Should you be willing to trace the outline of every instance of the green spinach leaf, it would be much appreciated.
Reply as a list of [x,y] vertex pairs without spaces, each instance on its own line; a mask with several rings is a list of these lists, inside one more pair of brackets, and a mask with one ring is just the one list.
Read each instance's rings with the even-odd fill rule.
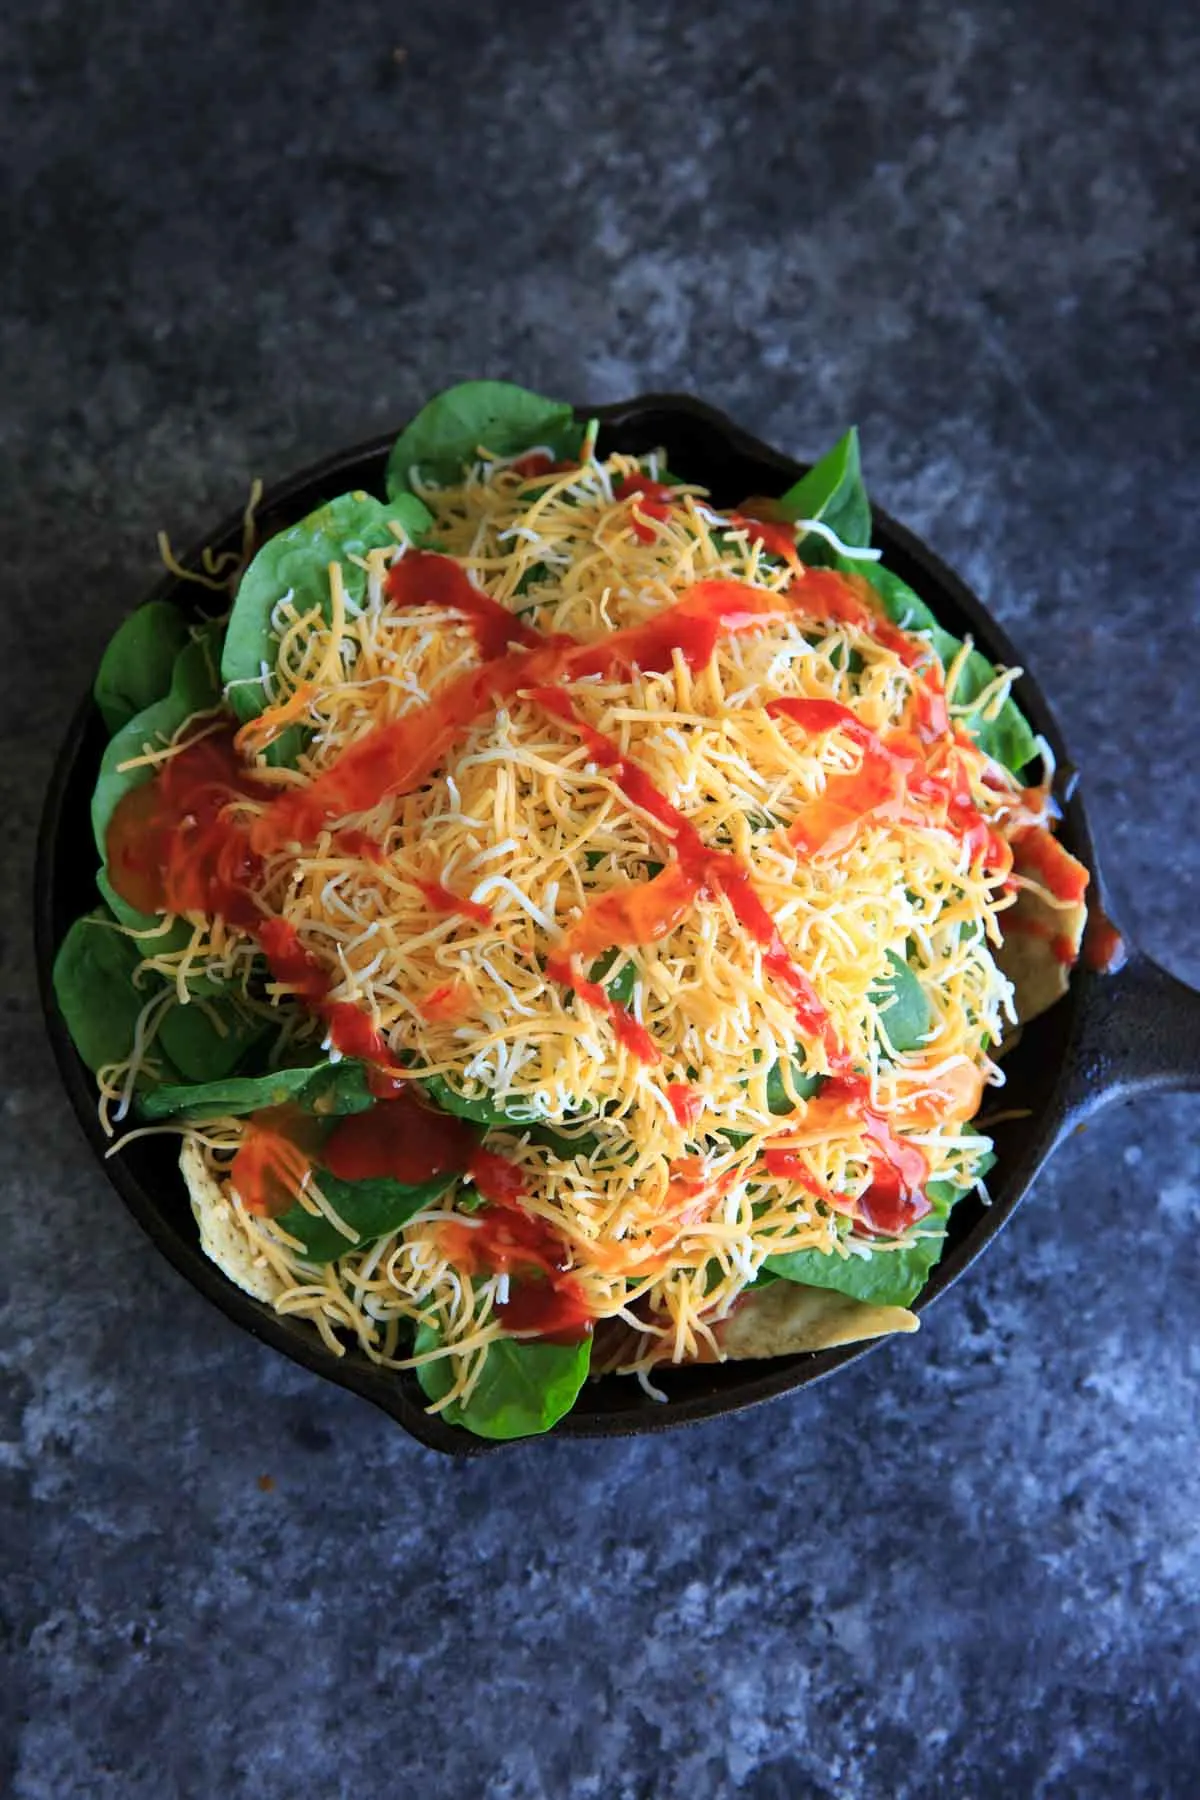
[[[962,641],[940,626],[930,608],[905,581],[879,564],[863,562],[836,554],[831,565],[842,572],[861,576],[875,589],[890,621],[903,629],[929,633],[934,651],[944,670],[949,668],[962,647]],[[1034,732],[1016,702],[1010,695],[994,719],[985,720],[977,713],[963,715],[963,724],[980,749],[1017,775],[1038,755]],[[995,680],[997,669],[980,650],[973,649],[962,667],[950,698],[955,705],[968,705]]]
[[[773,1115],[784,1116],[794,1112],[794,1104],[785,1087],[782,1062],[777,1061],[769,1071],[766,1084],[766,1093],[769,1110]],[[824,1078],[818,1074],[806,1074],[802,1059],[795,1059],[791,1065],[792,1084],[799,1098],[806,1099],[815,1094],[823,1084]]]
[[[1018,776],[1039,753],[1033,730],[1017,703],[1010,694],[994,719],[984,719],[978,711],[965,716],[962,721],[969,734],[985,753]],[[981,652],[973,649],[963,665],[949,699],[956,705],[969,705],[995,678],[997,670]],[[943,632],[939,654],[948,668],[960,647],[960,641]]]
[[[570,1346],[500,1337],[489,1345],[483,1369],[466,1405],[454,1401],[441,1412],[446,1421],[484,1438],[510,1440],[546,1432],[571,1409],[586,1377],[590,1360],[591,1338]],[[449,1392],[454,1382],[449,1357],[418,1366],[417,1377],[427,1397],[436,1402]],[[443,1340],[436,1328],[424,1325],[416,1333],[415,1353],[421,1354],[439,1347]]]
[[458,1179],[452,1171],[411,1186],[386,1177],[356,1181],[344,1181],[323,1170],[318,1170],[316,1179],[332,1207],[358,1235],[352,1244],[325,1216],[312,1214],[297,1203],[280,1216],[279,1225],[303,1244],[306,1259],[318,1263],[328,1263],[400,1228],[421,1208],[438,1200]]
[[104,751],[91,805],[91,817],[96,846],[104,865],[106,898],[121,921],[139,928],[154,923],[122,900],[112,887],[107,866],[107,830],[120,798],[152,777],[154,770],[149,764],[123,770],[121,765],[142,755],[147,748],[161,748],[195,714],[216,707],[220,701],[217,664],[222,625],[210,622],[176,655],[169,692],[134,717],[116,733]]
[[169,692],[177,656],[188,641],[188,627],[177,607],[165,601],[150,601],[128,617],[109,641],[94,683],[94,698],[110,736]]
[[577,456],[582,429],[569,404],[540,396],[513,384],[497,381],[471,381],[454,386],[432,399],[400,434],[392,450],[387,467],[387,492],[393,496],[411,493],[414,471],[421,483],[445,486],[455,485],[482,448],[504,458],[541,444],[547,446],[557,461]]
[[325,1061],[309,1066],[280,1068],[259,1076],[236,1076],[201,1084],[159,1085],[146,1093],[139,1104],[142,1116],[149,1120],[179,1115],[195,1121],[216,1117],[241,1117],[268,1107],[291,1103],[320,1116],[334,1116],[367,1111],[375,1102],[367,1083],[365,1065],[349,1060],[336,1063]]
[[[357,491],[335,498],[294,525],[272,537],[259,549],[242,578],[228,625],[221,662],[221,679],[234,712],[244,721],[259,715],[269,704],[262,673],[275,667],[278,645],[271,623],[275,606],[289,594],[298,613],[318,607],[328,619],[330,607],[329,564],[340,563],[345,591],[352,601],[360,601],[366,588],[366,573],[351,557],[364,557],[369,550],[396,542],[390,523],[395,521],[412,541],[422,536],[433,523],[422,503],[411,494],[399,495],[386,505],[366,493]],[[293,763],[304,741],[300,727],[290,727],[269,748],[266,759],[273,764]]]
[[515,1125],[528,1122],[527,1116],[504,1111],[489,1093],[485,1092],[477,1096],[468,1096],[460,1093],[442,1076],[431,1076],[421,1079],[421,1085],[435,1105],[446,1112],[483,1125]]
[[[93,1073],[106,1064],[125,1061],[132,1054],[139,1017],[150,1001],[173,990],[162,977],[147,971],[135,986],[134,975],[143,959],[143,950],[118,928],[112,915],[100,909],[73,924],[56,956],[53,977],[57,1002],[79,1054]],[[202,1006],[193,1000],[186,1004],[171,1001],[162,1012],[152,1053],[164,1084],[214,1081],[230,1073],[264,1035],[263,1021],[231,1000],[205,1002]],[[138,1083],[148,1098],[145,1076]]]
[[[854,427],[773,505],[776,516],[787,521],[814,520],[823,523],[849,547],[865,547],[870,543],[871,515],[866,490],[862,480],[858,435]],[[804,561],[826,560],[830,549],[816,533],[808,533],[799,545],[799,554]]]
[[[105,1065],[125,1061],[132,1050],[137,1020],[154,991],[153,984],[135,987],[133,977],[142,955],[102,908],[74,922],[58,950],[53,969],[53,983],[57,1004],[79,1055],[93,1074]],[[168,1065],[167,1079],[177,1079],[177,1072]]]
[[571,1137],[548,1126],[540,1125],[529,1130],[530,1141],[549,1148],[561,1161],[571,1161],[579,1155],[589,1159],[600,1148],[600,1139],[594,1132],[582,1133],[575,1137]]
[[[635,960],[627,957],[621,968],[612,980],[605,983],[605,992],[610,1000],[623,1007],[628,1007],[633,1000],[638,978],[638,968]],[[621,953],[620,947],[615,947],[597,960],[588,971],[588,979],[593,982],[602,982]]]
[[886,955],[891,972],[872,988],[869,996],[873,1005],[882,1013],[882,1024],[892,1048],[898,1052],[912,1051],[920,1047],[931,1024],[930,1006],[918,976],[906,961],[890,950]]
[[201,1084],[230,1077],[270,1029],[259,1015],[251,1013],[231,998],[215,1001],[174,1003],[165,1010],[157,1038],[163,1053],[185,1082]]
[[[876,1249],[870,1257],[808,1251],[768,1258],[765,1266],[771,1273],[802,1284],[832,1289],[873,1304],[907,1306],[918,1296],[941,1255],[951,1208],[968,1191],[947,1182],[930,1182],[925,1191],[933,1209],[916,1227],[923,1234],[907,1247],[898,1250]],[[980,1169],[981,1177],[992,1164],[990,1156]]]

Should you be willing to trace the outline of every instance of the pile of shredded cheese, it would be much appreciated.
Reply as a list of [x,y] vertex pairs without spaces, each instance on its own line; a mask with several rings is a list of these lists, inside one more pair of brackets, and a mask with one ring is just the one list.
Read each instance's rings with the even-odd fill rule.
[[[381,861],[347,853],[328,830],[302,853],[279,851],[269,861],[263,901],[294,925],[305,948],[339,979],[330,996],[366,1010],[393,1050],[468,1096],[487,1096],[517,1123],[492,1129],[487,1142],[522,1167],[529,1209],[560,1233],[594,1316],[637,1328],[634,1369],[717,1352],[713,1330],[770,1255],[799,1250],[880,1256],[896,1246],[846,1236],[805,1186],[766,1174],[759,1159],[767,1141],[800,1151],[816,1184],[852,1199],[870,1183],[873,1151],[860,1120],[823,1121],[789,1088],[794,1058],[815,1074],[828,1070],[821,1044],[799,1042],[794,1011],[720,893],[704,896],[662,940],[618,952],[602,979],[611,983],[633,962],[630,1012],[652,1035],[660,1060],[649,1065],[622,1046],[608,1019],[545,974],[546,957],[588,901],[668,861],[671,847],[564,722],[520,694],[467,729],[432,782],[353,821],[384,847]],[[649,518],[613,487],[654,462],[589,455],[580,468],[536,477],[485,458],[458,488],[423,491],[438,542],[486,593],[542,632],[587,640],[652,618],[698,580],[728,577],[781,597],[759,629],[723,636],[708,666],[580,680],[570,691],[580,714],[636,761],[709,844],[744,859],[791,955],[809,975],[843,1045],[871,1082],[871,1105],[927,1157],[931,1179],[972,1186],[989,1143],[969,1126],[984,1084],[1002,1080],[990,1056],[1013,1017],[1011,989],[992,958],[1011,891],[972,862],[952,832],[901,822],[868,822],[847,849],[810,859],[788,844],[786,823],[862,753],[838,731],[809,736],[765,712],[773,697],[836,699],[876,732],[900,726],[920,676],[872,633],[853,624],[817,625],[782,598],[796,570],[768,557],[692,488],[680,487],[668,519]],[[272,620],[281,642],[267,711],[241,734],[269,784],[303,787],[356,741],[428,700],[479,660],[471,625],[450,610],[388,608],[384,578],[408,545],[368,554],[365,597],[355,605],[332,565],[329,619],[282,599]],[[469,1277],[446,1253],[446,1220],[472,1220],[461,1189],[390,1237],[317,1269],[279,1227],[226,1195],[259,1290],[281,1312],[309,1317],[335,1352],[349,1333],[374,1360],[405,1367],[408,1322],[436,1323],[457,1379],[442,1405],[468,1397],[496,1334],[506,1275]],[[184,987],[198,971],[245,979],[254,946],[215,919],[196,919],[187,949],[146,957]],[[895,1052],[873,990],[889,976],[889,951],[917,969],[933,1023],[919,1049]],[[1000,828],[1025,804],[1016,779],[975,752],[971,797]],[[233,1119],[191,1128],[190,1139],[223,1181],[246,1125]],[[490,913],[490,922],[431,910],[419,884],[435,880]],[[294,721],[311,733],[296,768],[268,767],[262,753]],[[797,1105],[786,1119],[769,1111],[766,1080],[777,1064]],[[701,1124],[680,1124],[666,1091],[675,1083],[698,1092]],[[290,1050],[322,1027],[293,1007]],[[106,1072],[109,1093],[127,1092],[129,1069]],[[1007,697],[1008,674],[984,702],[993,712]],[[314,1181],[303,1203],[329,1211]],[[553,1149],[535,1135],[542,1125],[560,1133]],[[286,1007],[289,994],[274,987],[264,1003]]]

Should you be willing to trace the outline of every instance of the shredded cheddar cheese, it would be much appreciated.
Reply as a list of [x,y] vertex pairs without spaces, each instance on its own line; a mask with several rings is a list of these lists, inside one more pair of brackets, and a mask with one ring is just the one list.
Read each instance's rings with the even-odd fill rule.
[[[436,542],[486,595],[542,634],[592,643],[661,615],[699,582],[734,580],[763,597],[751,628],[725,631],[702,667],[676,652],[669,669],[592,674],[570,684],[578,719],[616,745],[712,849],[741,859],[791,958],[810,980],[848,1062],[866,1077],[867,1109],[832,1111],[796,1088],[797,1074],[834,1075],[827,1042],[799,1030],[793,1003],[719,884],[701,891],[662,936],[619,949],[594,980],[629,984],[628,1011],[653,1043],[653,1061],[631,1050],[605,1011],[574,993],[546,967],[590,904],[672,863],[673,842],[568,722],[523,690],[482,712],[458,735],[428,782],[266,856],[260,897],[329,977],[329,999],[365,1011],[397,1061],[509,1116],[486,1140],[522,1171],[528,1212],[555,1229],[595,1319],[622,1321],[639,1335],[630,1368],[720,1354],[714,1330],[769,1257],[804,1250],[883,1257],[912,1239],[871,1239],[819,1198],[833,1194],[848,1214],[870,1185],[877,1152],[867,1113],[923,1157],[931,1180],[972,1186],[989,1143],[967,1125],[1001,1073],[990,1055],[1014,1018],[1011,987],[992,956],[1015,885],[930,806],[881,806],[828,855],[797,848],[788,827],[863,768],[865,739],[844,729],[806,730],[767,710],[771,700],[837,701],[875,738],[908,731],[931,655],[906,659],[863,618],[830,619],[803,604],[805,570],[765,555],[748,525],[716,513],[700,489],[680,486],[664,519],[618,491],[639,463],[589,454],[582,467],[530,478],[506,462],[483,458],[458,488],[424,490]],[[240,731],[237,745],[266,789],[301,792],[374,731],[427,704],[480,662],[472,624],[452,608],[388,604],[387,573],[409,550],[400,533],[394,546],[369,552],[361,604],[331,564],[328,607],[299,612],[289,596],[275,607],[278,661],[266,675],[269,707]],[[404,1323],[437,1323],[456,1378],[442,1405],[468,1398],[498,1333],[508,1275],[468,1272],[454,1256],[455,1232],[472,1229],[472,1189],[459,1187],[389,1237],[360,1249],[313,1179],[299,1198],[346,1233],[347,1254],[318,1268],[276,1222],[248,1211],[227,1177],[247,1125],[232,1119],[197,1127],[188,1140],[224,1193],[222,1228],[242,1233],[244,1265],[280,1312],[307,1317],[339,1354],[348,1335],[378,1362],[406,1367]],[[188,945],[169,951],[144,938],[145,967],[169,976],[182,1000],[197,976],[251,985],[255,944],[217,917],[192,916]],[[945,674],[950,720],[933,757],[952,758],[974,810],[1003,836],[1044,807],[955,728],[955,667]],[[881,1000],[892,956],[915,968],[930,1012],[929,1032],[917,1047],[895,1048]],[[124,1106],[155,1036],[152,1002],[131,1065],[104,1072],[101,1091]],[[296,724],[306,736],[295,768],[269,764],[267,748]],[[293,1043],[321,1043],[321,1022],[293,1008]],[[767,1146],[786,1151],[803,1178],[769,1173]],[[999,709],[1013,676],[1004,671],[974,708]],[[431,908],[431,883],[459,898],[470,911]],[[253,1002],[276,1010],[290,992],[275,980]],[[771,1111],[772,1072],[793,1110]],[[346,845],[346,824],[378,849]]]

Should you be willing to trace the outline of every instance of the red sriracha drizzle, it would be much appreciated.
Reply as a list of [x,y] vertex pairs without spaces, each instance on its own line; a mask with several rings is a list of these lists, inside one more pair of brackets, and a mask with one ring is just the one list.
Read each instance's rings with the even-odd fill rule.
[[770,554],[783,560],[795,562],[797,554],[796,536],[793,526],[784,523],[748,518],[734,513],[729,520],[732,526],[745,530],[750,544],[760,544]]
[[459,612],[468,621],[483,659],[499,657],[511,642],[531,647],[544,642],[544,638],[471,582],[462,567],[450,557],[422,550],[411,550],[391,566],[383,587],[389,604],[397,610],[418,605],[440,607]]
[[871,1185],[855,1204],[822,1188],[812,1177],[798,1152],[790,1147],[764,1147],[763,1164],[775,1178],[799,1181],[812,1194],[840,1212],[855,1212],[868,1230],[894,1237],[927,1215],[932,1208],[923,1190],[930,1170],[922,1149],[894,1133],[885,1117],[869,1106],[870,1082],[861,1074],[848,1074],[827,1082],[818,1095],[805,1103],[804,1122],[809,1129],[842,1122],[844,1114],[858,1120],[879,1151],[873,1161]]
[[1020,831],[1013,840],[1013,849],[1022,864],[1022,871],[1038,881],[1056,899],[1062,902],[1078,904],[1084,900],[1089,882],[1089,872],[1075,861],[1052,834],[1041,826],[1031,826]]
[[828,699],[782,698],[768,702],[766,710],[770,716],[790,720],[814,735],[839,729],[863,750],[859,770],[848,774],[830,774],[821,796],[803,805],[787,831],[788,840],[803,854],[829,853],[846,846],[869,820],[898,818],[904,801],[906,775],[912,763],[894,754],[848,707]]
[[507,1159],[476,1149],[466,1172],[490,1204],[477,1218],[452,1221],[439,1229],[443,1251],[464,1274],[484,1271],[510,1275],[507,1297],[496,1304],[497,1315],[507,1331],[559,1343],[577,1343],[592,1330],[593,1317],[582,1287],[568,1272],[570,1259],[565,1241],[547,1221],[526,1211],[521,1203],[526,1194],[520,1170]]
[[851,624],[870,634],[882,645],[893,652],[905,666],[915,667],[932,654],[924,641],[907,633],[887,619],[873,590],[863,577],[806,566],[788,590],[789,601],[798,609],[823,622]]
[[218,913],[236,928],[254,930],[262,915],[251,894],[261,879],[261,862],[251,849],[244,829],[228,820],[226,808],[238,798],[269,800],[272,791],[252,778],[236,753],[233,724],[195,739],[163,763],[151,779],[124,793],[114,810],[107,832],[107,864],[114,888],[131,905],[148,914],[161,911]]
[[[560,689],[537,688],[528,695],[580,734],[593,760],[606,769],[633,804],[654,818],[671,840],[679,862],[649,881],[622,890],[624,913],[604,895],[596,903],[598,923],[590,906],[546,964],[551,978],[569,983],[591,1000],[594,984],[580,984],[573,972],[574,958],[604,934],[603,942],[622,944],[653,941],[665,935],[682,917],[687,905],[716,890],[723,894],[738,921],[762,948],[764,967],[788,993],[801,1029],[823,1042],[832,1067],[847,1067],[828,1015],[811,982],[788,953],[774,919],[754,890],[750,869],[732,853],[709,850],[693,826],[655,786],[642,768],[625,757],[616,744],[582,719],[569,695]],[[615,1005],[603,996],[606,1009]]]
[[689,1128],[695,1124],[699,1118],[703,1107],[703,1098],[699,1091],[687,1084],[667,1084],[665,1092],[668,1103],[677,1122],[681,1127]]
[[613,488],[618,498],[633,500],[631,523],[634,534],[643,543],[653,542],[656,534],[648,519],[665,521],[669,518],[672,505],[677,503],[677,491],[671,484],[658,481],[648,476],[638,474],[624,476]]
[[517,459],[509,465],[511,472],[526,480],[563,472],[577,465],[571,463],[555,461],[549,454],[543,451],[532,451]]
[[492,913],[485,905],[457,895],[438,881],[417,880],[415,884],[432,910],[449,914],[460,914],[482,924],[491,924]]

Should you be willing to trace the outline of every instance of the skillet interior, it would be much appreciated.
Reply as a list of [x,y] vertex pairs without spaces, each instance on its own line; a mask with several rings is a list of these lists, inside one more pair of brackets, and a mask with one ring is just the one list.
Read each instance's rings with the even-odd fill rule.
[[[201,1252],[170,1139],[142,1139],[103,1165],[131,1211],[180,1272],[237,1323],[303,1364],[379,1404],[425,1444],[452,1454],[470,1455],[500,1448],[427,1417],[414,1375],[381,1372],[356,1350],[335,1359],[304,1323],[284,1319],[231,1285]],[[997,1165],[989,1179],[991,1206],[972,1196],[954,1208],[946,1252],[915,1309],[921,1311],[963,1271],[1011,1214],[1063,1127],[1069,1074],[1079,1038],[1080,1009],[1091,975],[1080,967],[1064,1000],[1029,1026],[1005,1064],[1004,1107],[1028,1109],[1028,1116],[995,1127]],[[39,975],[55,1053],[73,1106],[98,1155],[107,1148],[97,1121],[93,1080],[77,1057],[55,1006],[50,978],[54,953],[71,922],[96,903],[89,805],[105,735],[90,697],[75,715],[59,758],[43,814],[37,869],[36,920]],[[833,1372],[873,1346],[863,1345],[754,1363],[710,1365],[655,1376],[670,1399],[666,1406],[650,1401],[632,1380],[611,1378],[586,1384],[574,1411],[556,1427],[556,1435],[598,1436],[657,1430],[747,1407]],[[738,429],[721,414],[685,396],[650,396],[596,410],[602,420],[601,453],[665,448],[671,469],[710,488],[718,505],[733,505],[752,493],[778,493],[803,469]],[[920,591],[944,626],[974,639],[996,662],[1025,663],[971,592],[907,531],[876,511],[875,537],[888,565]],[[333,457],[269,492],[258,516],[265,535],[281,529],[332,497],[353,487],[381,493],[391,435]],[[1035,729],[1049,741],[1058,761],[1063,841],[1089,868],[1095,863],[1079,793],[1065,795],[1072,781],[1065,746],[1035,681],[1025,674],[1013,690]],[[148,597],[170,599],[195,617],[204,609],[205,590],[167,576]],[[206,540],[217,551],[240,544],[240,514]]]

